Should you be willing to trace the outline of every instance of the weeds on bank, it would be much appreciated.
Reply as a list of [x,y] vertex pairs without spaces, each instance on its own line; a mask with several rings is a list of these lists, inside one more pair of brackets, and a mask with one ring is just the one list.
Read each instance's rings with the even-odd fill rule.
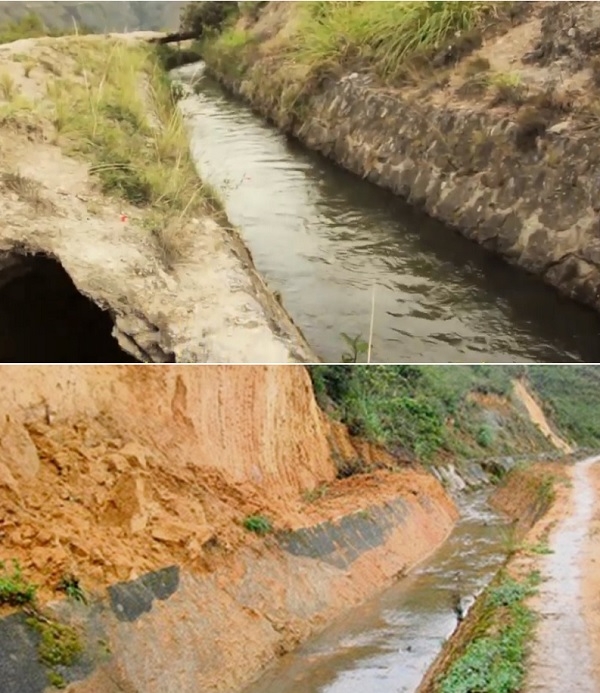
[[78,602],[87,603],[87,598],[79,580],[77,577],[71,574],[67,574],[62,577],[57,586],[57,590],[65,593],[68,598]]
[[17,94],[16,85],[11,75],[6,72],[2,72],[0,75],[0,94],[4,100],[11,102]]
[[440,693],[515,693],[521,690],[525,674],[526,649],[533,632],[534,614],[524,603],[529,596],[535,593],[540,574],[533,572],[525,580],[519,581],[507,576],[489,590],[486,596],[477,634],[460,657],[452,665],[439,682],[436,690]]
[[365,58],[377,66],[383,75],[392,75],[398,73],[408,59],[439,49],[446,43],[480,26],[485,18],[494,10],[494,4],[487,2],[419,2],[385,3],[311,2],[305,4],[293,47],[294,57],[308,65],[339,64],[350,58]]
[[61,141],[71,154],[79,154],[92,162],[90,170],[100,181],[104,193],[118,196],[139,207],[151,207],[152,212],[147,217],[147,225],[162,249],[167,265],[182,259],[190,247],[183,228],[195,212],[216,212],[217,206],[213,192],[200,182],[190,157],[183,120],[175,104],[180,95],[170,84],[157,57],[148,46],[132,46],[118,40],[101,40],[72,41],[62,47],[81,69],[82,79],[56,79],[48,90],[55,109],[55,125]]
[[47,675],[48,683],[52,686],[59,689],[66,687],[67,682],[62,674],[55,669],[59,667],[70,667],[77,663],[84,650],[82,641],[76,629],[70,626],[46,617],[36,610],[27,619],[27,624],[39,634],[40,638],[38,653],[40,661],[49,668]]
[[[60,666],[68,667],[75,664],[83,652],[84,648],[83,642],[77,630],[69,625],[61,623],[43,614],[36,602],[37,586],[26,580],[17,561],[13,560],[10,569],[4,562],[0,562],[0,605],[19,606],[27,617],[25,623],[39,634],[38,656],[40,661],[48,667],[48,683],[56,688],[63,688],[67,685],[64,676],[55,669]],[[71,575],[65,577],[58,587],[59,590],[65,591],[68,596],[79,601],[85,601],[85,596],[77,578]]]

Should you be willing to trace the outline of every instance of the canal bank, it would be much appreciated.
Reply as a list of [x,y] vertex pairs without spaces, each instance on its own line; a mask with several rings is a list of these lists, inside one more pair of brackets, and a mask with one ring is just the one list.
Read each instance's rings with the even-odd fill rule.
[[[468,52],[468,60],[484,66],[483,88],[467,90],[477,80],[469,79],[465,59],[439,69],[439,78],[402,87],[381,83],[370,68],[348,69],[343,65],[313,73],[285,59],[296,26],[296,10],[272,1],[261,10],[256,21],[245,15],[222,42],[208,45],[204,55],[209,69],[223,84],[284,131],[354,173],[396,193],[488,249],[558,288],[562,293],[599,310],[600,245],[597,236],[597,176],[600,154],[589,122],[593,116],[588,95],[594,91],[586,66],[586,54],[597,17],[585,11],[584,3],[545,3],[515,19],[515,25],[484,42],[482,47]],[[565,49],[562,63],[550,50],[552,38],[558,30]]]
[[0,69],[8,86],[0,96],[1,149],[0,186],[3,225],[0,234],[0,361],[11,362],[292,363],[317,360],[301,333],[256,270],[251,257],[235,229],[231,229],[215,197],[196,176],[188,154],[185,133],[169,85],[148,40],[149,32],[105,37],[91,36],[20,40],[0,46]]

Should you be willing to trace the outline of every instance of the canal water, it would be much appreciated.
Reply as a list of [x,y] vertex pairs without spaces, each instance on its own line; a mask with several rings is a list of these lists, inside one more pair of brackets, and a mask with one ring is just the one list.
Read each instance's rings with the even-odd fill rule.
[[353,610],[322,633],[280,660],[244,693],[414,693],[447,639],[457,626],[457,615],[454,608],[458,596],[465,612],[493,577],[505,558],[506,530],[505,520],[490,510],[484,493],[463,499],[462,516],[446,543],[415,571],[378,597]]
[[281,292],[282,302],[321,359],[336,362],[348,348],[343,336],[368,338],[374,300],[373,361],[384,362],[596,362],[600,356],[600,315],[558,295],[555,290],[485,251],[481,247],[407,205],[403,200],[349,173],[288,138],[229,95],[197,65],[189,65],[174,72],[175,78],[196,80],[196,94],[180,101],[189,129],[192,152],[199,174],[221,194],[230,221],[239,229],[259,271],[273,289]]

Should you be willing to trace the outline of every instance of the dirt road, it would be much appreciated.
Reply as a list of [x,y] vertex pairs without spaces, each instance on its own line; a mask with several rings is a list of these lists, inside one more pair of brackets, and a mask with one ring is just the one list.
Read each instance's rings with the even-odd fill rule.
[[555,526],[550,535],[549,545],[552,552],[539,561],[542,578],[539,594],[532,605],[540,617],[532,650],[526,689],[527,693],[564,693],[571,690],[580,693],[596,693],[600,688],[600,608],[598,563],[600,555],[600,457],[582,460],[570,470],[572,484],[563,504],[559,500]]

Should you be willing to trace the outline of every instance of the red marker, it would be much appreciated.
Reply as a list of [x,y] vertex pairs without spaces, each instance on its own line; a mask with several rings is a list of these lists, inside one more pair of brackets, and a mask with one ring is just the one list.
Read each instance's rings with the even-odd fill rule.
[[121,213],[120,218],[121,222],[125,222],[124,223],[128,221],[128,218],[126,214],[125,213]]

